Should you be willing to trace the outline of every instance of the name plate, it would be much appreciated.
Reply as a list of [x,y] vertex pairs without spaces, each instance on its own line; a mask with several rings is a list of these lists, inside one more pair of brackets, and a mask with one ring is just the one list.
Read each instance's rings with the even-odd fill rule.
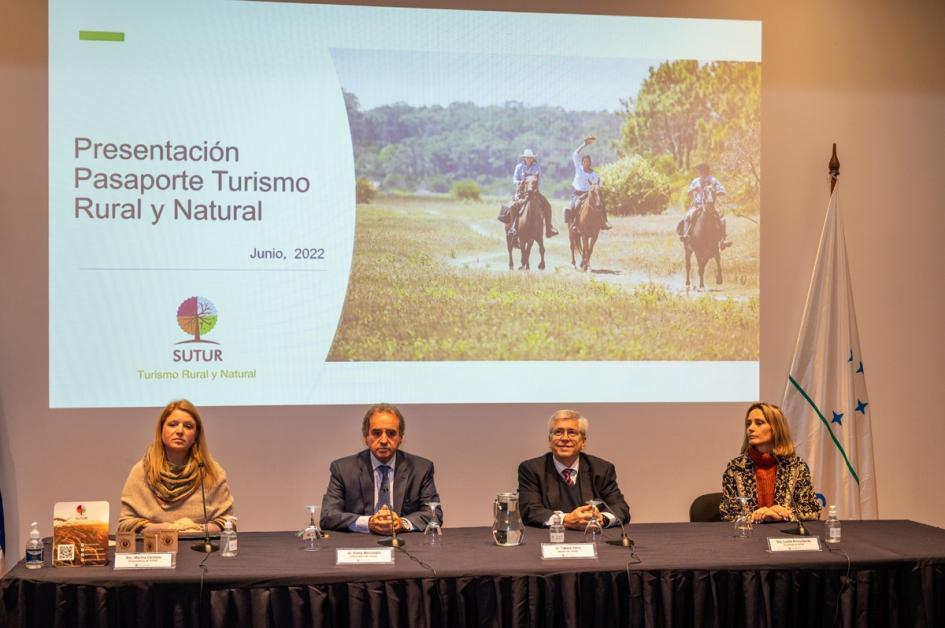
[[598,559],[596,543],[541,543],[541,558],[544,560],[569,559]]
[[813,537],[779,538],[767,537],[769,549],[772,552],[812,551],[822,551],[819,539],[819,537],[811,536]]
[[336,551],[336,565],[386,564],[394,564],[394,548],[338,548]]
[[175,554],[170,552],[157,552],[135,553],[115,553],[114,569],[172,569],[176,568]]

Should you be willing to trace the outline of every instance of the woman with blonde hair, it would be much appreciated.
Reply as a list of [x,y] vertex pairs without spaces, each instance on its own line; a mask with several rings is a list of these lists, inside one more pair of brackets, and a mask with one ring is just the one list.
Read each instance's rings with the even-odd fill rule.
[[734,520],[743,510],[738,498],[746,498],[753,522],[818,519],[820,506],[813,489],[810,472],[806,463],[797,456],[786,419],[778,406],[758,401],[749,407],[745,419],[745,434],[740,456],[730,461],[723,475],[723,486],[720,514],[724,520]]
[[169,529],[185,532],[204,532],[204,515],[200,483],[202,479],[206,495],[207,523],[210,532],[220,532],[227,517],[233,514],[233,499],[230,493],[225,472],[209,453],[202,420],[195,406],[185,399],[169,403],[163,410],[158,420],[153,441],[142,459],[133,466],[122,491],[118,531],[153,532]]

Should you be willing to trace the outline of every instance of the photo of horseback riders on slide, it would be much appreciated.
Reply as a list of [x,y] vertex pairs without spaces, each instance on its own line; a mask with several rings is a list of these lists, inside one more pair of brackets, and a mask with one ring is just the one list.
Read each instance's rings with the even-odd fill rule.
[[[334,50],[352,140],[356,185],[355,237],[347,297],[328,360],[757,360],[760,230],[760,63],[722,61],[598,59],[594,75],[583,73],[585,58],[534,58],[541,68],[513,85],[503,81],[512,58],[466,53]],[[392,68],[412,65],[427,71],[391,77]],[[702,278],[707,264],[717,272],[708,288]],[[577,81],[576,89],[563,91],[553,86]]]
[[545,250],[541,229],[544,225],[544,237],[550,238],[559,234],[553,226],[551,204],[540,191],[541,168],[532,149],[525,149],[522,154],[513,174],[515,193],[510,204],[501,207],[498,219],[506,225],[506,238],[510,271],[514,266],[512,254],[513,248],[518,248],[521,252],[521,269],[530,269],[530,252],[533,244],[538,244],[540,257],[539,270],[545,270]]
[[[505,224],[510,270],[514,267],[512,248],[519,248],[523,257],[519,269],[529,270],[529,253],[533,243],[538,243],[541,257],[539,269],[545,269],[544,245],[540,235],[540,221],[544,220],[546,238],[558,235],[558,231],[553,227],[551,205],[539,190],[541,168],[532,149],[525,149],[522,154],[513,174],[513,182],[517,188],[510,204],[501,207],[498,219]],[[574,253],[577,249],[582,255],[581,270],[588,270],[592,251],[600,230],[611,230],[602,196],[599,192],[601,180],[593,168],[591,156],[581,152],[596,140],[596,136],[587,136],[571,155],[575,173],[572,183],[570,205],[564,209],[563,216],[564,222],[568,227],[572,266],[576,266]],[[539,234],[537,238],[526,234],[519,238],[520,221],[524,227],[530,224],[529,219],[535,223]],[[523,210],[532,201],[540,211],[530,218]]]
[[690,184],[688,189],[689,209],[686,215],[677,225],[676,230],[685,248],[686,287],[690,286],[691,257],[694,253],[697,259],[700,288],[704,288],[704,271],[708,261],[713,258],[716,263],[717,283],[722,284],[722,277],[720,253],[733,244],[726,239],[726,221],[719,206],[719,198],[726,193],[724,187],[710,172],[710,166],[706,163],[702,163],[696,166],[697,175]]

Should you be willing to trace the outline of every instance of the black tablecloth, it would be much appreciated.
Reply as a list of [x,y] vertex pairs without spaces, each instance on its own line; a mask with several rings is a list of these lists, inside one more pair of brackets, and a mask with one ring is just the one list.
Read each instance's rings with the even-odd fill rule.
[[[426,547],[420,534],[409,534],[393,566],[335,566],[335,548],[374,546],[376,536],[336,533],[316,552],[304,552],[294,533],[241,533],[238,558],[211,555],[201,569],[202,555],[182,547],[174,571],[114,571],[113,566],[27,570],[21,562],[0,583],[0,626],[417,626],[421,627],[696,626],[864,626],[945,626],[945,530],[906,521],[843,522],[843,542],[834,551],[778,553],[767,552],[767,536],[787,538],[784,524],[757,525],[751,539],[733,539],[731,523],[637,524],[630,531],[636,545],[633,555],[625,549],[600,543],[597,560],[541,561],[539,544],[547,540],[547,531],[529,529],[524,546],[509,548],[494,546],[488,528],[445,529],[443,547]],[[821,522],[808,525],[813,534],[823,534]],[[569,532],[568,542],[582,541],[582,534]]]

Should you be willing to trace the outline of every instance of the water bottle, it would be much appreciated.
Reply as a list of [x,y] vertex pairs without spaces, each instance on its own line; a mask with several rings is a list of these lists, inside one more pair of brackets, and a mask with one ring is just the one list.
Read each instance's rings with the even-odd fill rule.
[[226,519],[224,528],[221,532],[221,557],[233,557],[237,556],[238,550],[237,532],[232,526],[232,521],[237,518],[231,516]]
[[36,522],[31,523],[32,528],[29,539],[26,545],[26,557],[25,564],[28,569],[38,569],[43,567],[44,563],[44,547]]
[[828,515],[825,523],[826,537],[826,542],[833,544],[841,542],[841,523],[838,517],[836,505],[831,505],[828,511]]
[[564,543],[565,539],[565,529],[563,525],[564,514],[560,512],[556,512],[552,515],[549,533],[549,541],[552,543]]

